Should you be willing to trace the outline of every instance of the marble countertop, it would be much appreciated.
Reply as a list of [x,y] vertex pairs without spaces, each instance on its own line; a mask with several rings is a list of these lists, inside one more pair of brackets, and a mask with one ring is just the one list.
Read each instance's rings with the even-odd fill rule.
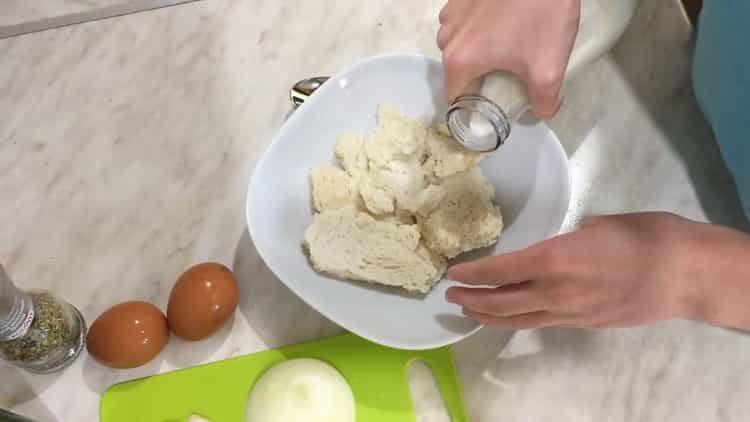
[[160,8],[192,2],[201,0],[36,0],[32,1],[22,0],[3,0],[0,18],[0,39],[73,25],[93,21],[153,10]]
[[[338,333],[340,329],[304,304],[278,282],[260,260],[245,229],[244,202],[248,179],[255,163],[289,111],[288,88],[296,79],[330,73],[363,56],[396,51],[439,55],[434,44],[440,0],[357,2],[342,0],[315,2],[240,0],[205,0],[175,7],[7,39],[0,41],[0,196],[0,258],[19,286],[53,289],[79,307],[89,322],[113,303],[135,298],[165,306],[173,280],[190,264],[213,259],[235,268],[243,295],[236,318],[211,340],[187,344],[174,339],[156,361],[136,370],[114,371],[101,367],[85,354],[63,374],[36,377],[0,364],[0,406],[45,421],[97,421],[99,393],[115,382]],[[453,347],[472,421],[750,421],[749,336],[681,321],[640,328],[599,332],[557,329],[514,333],[487,329]],[[642,210],[670,210],[692,218],[745,227],[731,179],[720,159],[710,131],[697,109],[689,84],[690,30],[675,1],[645,0],[622,44],[574,82],[561,113],[551,123],[569,154],[575,187],[566,229],[588,214]],[[420,421],[440,421],[438,400],[420,385]]]
[[3,0],[2,7],[2,14],[0,14],[0,27],[6,25],[15,25],[34,22],[40,19],[57,17],[75,13],[87,12],[98,8],[120,4],[129,0],[36,0],[32,1],[24,0]]

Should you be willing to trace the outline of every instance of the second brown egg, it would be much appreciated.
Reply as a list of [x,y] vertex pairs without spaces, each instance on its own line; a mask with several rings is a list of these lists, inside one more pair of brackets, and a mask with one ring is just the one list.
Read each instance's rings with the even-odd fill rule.
[[232,271],[224,265],[217,263],[202,263],[194,266],[185,271],[179,278],[172,289],[168,303],[167,314],[168,323],[174,334],[183,339],[193,341],[204,339],[218,330],[232,315],[238,305],[238,287]]

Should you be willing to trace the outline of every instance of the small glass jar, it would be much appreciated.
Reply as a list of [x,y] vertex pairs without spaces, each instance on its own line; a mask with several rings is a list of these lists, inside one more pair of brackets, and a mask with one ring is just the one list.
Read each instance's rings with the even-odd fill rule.
[[467,94],[458,97],[451,105],[446,115],[446,123],[453,137],[465,147],[471,150],[481,152],[491,152],[502,146],[510,135],[511,129],[511,121],[505,111],[497,104],[483,95],[475,94]]
[[50,292],[38,290],[25,292],[15,287],[0,265],[0,358],[13,365],[34,373],[48,373],[62,370],[74,361],[79,355],[84,346],[86,334],[86,324],[80,312],[74,307]]

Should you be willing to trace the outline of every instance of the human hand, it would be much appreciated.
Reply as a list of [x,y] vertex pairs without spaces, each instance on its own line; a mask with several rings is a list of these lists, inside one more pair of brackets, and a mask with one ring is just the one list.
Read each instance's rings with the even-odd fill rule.
[[445,294],[448,301],[462,306],[467,316],[484,324],[517,329],[557,326],[600,328],[632,326],[673,318],[684,318],[703,321],[718,325],[750,329],[750,236],[727,228],[695,222],[667,213],[641,213],[589,219],[580,230],[553,238],[523,250],[455,266],[448,271],[452,279],[466,284],[492,287],[453,287]]
[[551,118],[559,107],[559,94],[568,60],[576,37],[580,12],[580,0],[448,0],[440,13],[440,28],[437,39],[438,46],[443,52],[442,56],[445,72],[445,92],[449,103],[462,94],[473,80],[493,71],[500,70],[508,71],[520,77],[526,84],[532,109],[538,118]]

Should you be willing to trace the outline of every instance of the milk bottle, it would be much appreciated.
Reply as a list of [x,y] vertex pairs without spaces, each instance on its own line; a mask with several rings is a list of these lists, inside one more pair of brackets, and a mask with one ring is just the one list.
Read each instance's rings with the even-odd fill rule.
[[[474,83],[467,93],[456,98],[449,108],[446,119],[449,128],[455,138],[467,148],[478,151],[493,151],[503,144],[510,134],[512,125],[529,107],[529,101],[524,83],[516,76],[508,72],[497,71],[486,75]],[[609,51],[622,36],[638,5],[639,0],[581,0],[581,8],[578,32],[565,73],[563,86],[581,70]]]

